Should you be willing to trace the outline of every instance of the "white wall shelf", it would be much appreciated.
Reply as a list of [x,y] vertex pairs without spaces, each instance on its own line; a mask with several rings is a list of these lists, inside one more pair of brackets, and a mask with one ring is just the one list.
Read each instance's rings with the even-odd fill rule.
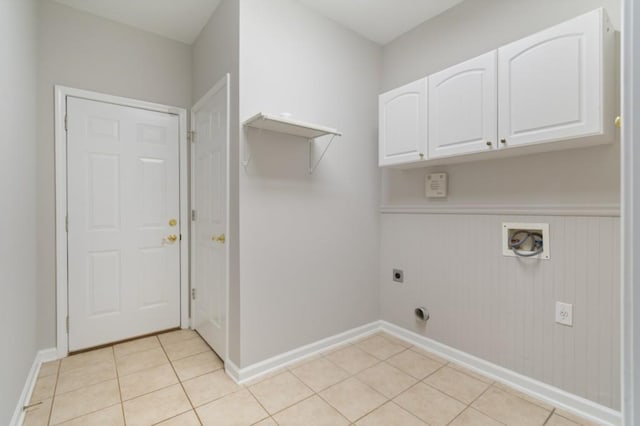
[[343,136],[340,132],[335,129],[320,125],[289,119],[291,118],[262,113],[258,113],[245,121],[244,126],[293,135],[308,139],[314,139],[326,135]]
[[[309,147],[309,174],[313,174],[336,136],[342,136],[342,133],[335,129],[320,125],[290,119],[289,117],[262,113],[259,113],[244,121],[243,126],[256,129],[263,130],[291,135],[303,138],[308,141]],[[314,162],[312,157],[313,149],[312,143],[316,138],[331,135],[329,142],[319,157],[317,161]],[[246,168],[250,162],[252,157],[250,153],[248,158],[241,163]]]

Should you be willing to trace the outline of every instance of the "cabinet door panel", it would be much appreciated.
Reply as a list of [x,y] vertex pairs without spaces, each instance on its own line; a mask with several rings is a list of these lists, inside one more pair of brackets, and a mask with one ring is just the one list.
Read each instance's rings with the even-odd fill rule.
[[427,120],[427,107],[426,103],[427,91],[427,79],[422,79],[381,95],[379,101],[379,162],[381,166],[412,162],[422,160],[426,152],[427,134],[426,130]]
[[499,49],[498,59],[499,67],[499,99],[500,113],[499,130],[500,138],[506,139],[508,146],[531,144],[595,135],[602,132],[602,75],[603,11],[599,10],[579,17],[511,44]]
[[497,100],[496,51],[488,53],[429,76],[429,159],[474,153],[497,149]]

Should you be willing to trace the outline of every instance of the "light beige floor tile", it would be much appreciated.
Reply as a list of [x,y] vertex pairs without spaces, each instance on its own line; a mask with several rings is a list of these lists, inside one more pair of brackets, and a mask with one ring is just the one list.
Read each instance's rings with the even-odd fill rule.
[[378,335],[392,342],[402,346],[406,348],[408,348],[412,346],[412,344],[393,335],[383,331],[379,332],[375,334]]
[[550,411],[555,408],[550,404],[548,404],[540,400],[529,395],[519,391],[509,386],[502,383],[497,382],[493,385],[497,388],[515,395],[527,401],[539,406],[544,409]]
[[286,409],[275,415],[274,418],[278,425],[283,426],[297,426],[301,425],[310,426],[334,426],[349,425],[349,421],[345,418],[337,411],[316,395],[313,396]]
[[196,415],[194,410],[192,410],[174,417],[157,424],[159,426],[200,426],[201,424]]
[[60,367],[60,373],[77,368],[85,367],[108,361],[113,361],[114,357],[112,347],[108,347],[70,356],[61,360]]
[[406,347],[391,341],[379,335],[375,335],[357,343],[356,346],[379,359],[385,360],[392,356],[405,350]]
[[202,353],[177,360],[173,362],[173,365],[179,378],[183,381],[208,373],[221,369],[224,366],[222,362],[215,353],[211,351],[207,351]]
[[590,421],[579,416],[564,410],[560,409],[555,409],[554,415],[557,415],[574,422],[584,426],[597,426],[597,423]]
[[178,384],[136,398],[123,403],[126,424],[129,426],[144,425],[150,425],[168,419],[184,412],[188,411],[192,408],[181,386]]
[[423,426],[427,424],[392,402],[388,402],[363,418],[355,423],[358,426]]
[[31,404],[49,399],[53,397],[57,379],[57,375],[48,375],[50,376],[39,377],[36,382],[30,400],[30,404]]
[[393,398],[409,388],[417,382],[417,379],[388,364],[383,362],[361,372],[357,376],[360,380],[388,398]]
[[52,375],[57,375],[60,364],[60,360],[55,360],[53,361],[47,362],[42,364],[39,371],[38,376],[39,377],[44,377]]
[[450,362],[444,358],[439,356],[432,352],[416,346],[411,346],[413,347],[408,348],[413,351],[429,358],[442,364],[447,364]]
[[286,368],[280,368],[273,371],[261,375],[243,383],[244,386],[248,388],[263,381],[279,375],[289,370]]
[[352,342],[346,342],[339,344],[321,352],[322,357],[330,354],[352,346]]
[[453,397],[466,404],[470,404],[487,389],[490,385],[446,366],[425,379],[424,382]]
[[47,425],[48,423],[51,410],[52,398],[44,401],[27,409],[25,413],[24,421],[22,426],[38,426]]
[[121,377],[140,371],[150,368],[166,364],[170,363],[169,362],[162,348],[158,348],[136,353],[116,359],[116,362],[118,375]]
[[188,357],[194,355],[205,352],[211,352],[210,347],[198,336],[192,338],[177,342],[165,345],[163,345],[168,358],[173,361]]
[[423,383],[419,383],[394,399],[394,401],[403,408],[424,421],[433,426],[442,425],[446,425],[466,408],[464,404]]
[[111,406],[120,403],[120,396],[117,380],[112,380],[104,382],[59,395],[56,395],[53,405],[51,417],[51,423],[56,424],[100,410]]
[[448,366],[449,367],[455,370],[463,373],[476,379],[485,383],[490,384],[494,383],[495,382],[491,379],[483,375],[477,373],[471,370],[457,364],[453,363],[449,363]]
[[320,396],[328,402],[349,420],[353,422],[380,406],[388,400],[385,397],[360,381],[355,378],[351,378],[327,389],[321,392]]
[[287,365],[286,368],[291,371],[301,366],[321,358],[324,356],[319,353],[315,354],[293,362]]
[[152,349],[159,348],[160,346],[160,342],[156,336],[152,336],[143,338],[115,345],[114,348],[114,354],[116,358],[120,358],[137,352],[141,352]]
[[499,426],[503,424],[495,420],[472,408],[467,408],[466,410],[457,417],[456,417],[454,421],[449,424],[452,426]]
[[313,391],[290,372],[287,371],[281,374],[263,381],[250,387],[250,391],[269,413],[273,414],[302,400],[313,394]]
[[125,401],[178,383],[179,381],[170,364],[165,364],[160,366],[140,371],[120,378],[121,400]]
[[81,417],[62,423],[61,426],[85,426],[89,425],[112,426],[124,426],[124,421],[122,408],[121,404],[118,404]]
[[177,330],[161,334],[157,336],[163,346],[166,345],[175,343],[193,338],[199,336],[194,330],[186,329]]
[[561,416],[557,415],[558,414],[553,414],[545,424],[547,426],[579,426],[580,424]]
[[234,392],[240,390],[241,386],[237,385],[222,369],[217,371],[200,376],[183,382],[184,388],[192,404],[196,407],[200,406]]
[[542,408],[515,395],[493,386],[472,404],[473,408],[477,409],[492,418],[507,424],[515,424],[524,426],[529,425],[542,425],[549,415],[551,411]]
[[352,345],[327,355],[326,358],[328,359],[351,374],[355,374],[374,365],[380,361],[375,357],[365,352],[356,346]]
[[79,389],[91,385],[114,379],[117,377],[115,362],[111,359],[105,359],[104,361],[96,362],[95,364],[64,371],[60,372],[55,392],[57,395]]
[[319,358],[302,365],[292,370],[293,373],[304,383],[316,392],[318,392],[349,377],[349,373],[332,362],[325,358]]
[[398,368],[408,374],[420,380],[440,369],[444,364],[410,350],[406,350],[393,356],[387,360],[388,363]]
[[278,426],[278,424],[270,417],[268,418],[253,424],[255,425],[252,426]]
[[196,409],[198,415],[204,425],[244,426],[253,424],[267,418],[268,414],[255,399],[248,390],[244,389],[240,391],[226,396]]

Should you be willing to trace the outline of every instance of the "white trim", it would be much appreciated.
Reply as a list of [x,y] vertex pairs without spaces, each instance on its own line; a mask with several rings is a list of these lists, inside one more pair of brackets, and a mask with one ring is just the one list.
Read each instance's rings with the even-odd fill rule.
[[25,414],[24,407],[28,404],[34,389],[41,366],[43,363],[57,359],[57,351],[55,347],[37,352],[30,370],[28,374],[21,394],[9,425],[12,426],[19,426],[23,424]]
[[316,355],[348,342],[367,336],[381,329],[378,321],[376,321],[347,331],[315,342],[248,366],[243,368],[239,368],[230,360],[225,363],[225,369],[228,375],[238,383],[242,384],[279,369],[291,364]]
[[[229,73],[227,73],[204,95],[198,100],[191,110],[191,129],[194,130],[195,126],[195,111],[199,110],[209,97],[214,96],[224,85],[226,88],[226,168],[227,173],[226,180],[226,219],[225,234],[228,239],[230,232],[229,226],[231,213],[230,208],[231,201],[230,174],[231,125],[230,86],[231,82]],[[229,360],[229,318],[230,314],[229,309],[230,305],[229,300],[230,284],[229,286],[230,260],[230,256],[229,243],[225,244],[226,258],[225,266],[226,270],[226,302],[225,334],[226,338],[225,349],[225,354],[220,354],[226,364]],[[195,170],[195,150],[191,149],[191,171]],[[195,188],[195,173],[191,173],[191,188]],[[193,238],[191,249],[194,254],[196,249],[196,238]],[[191,194],[191,205],[195,207],[195,190]],[[192,268],[195,268],[196,255],[194,255],[190,263]],[[193,222],[189,216],[190,232],[193,230]]]
[[[188,217],[188,179],[187,132],[187,109],[142,101],[57,85],[54,87],[55,93],[54,122],[55,132],[54,148],[55,152],[55,194],[56,212],[55,217],[56,227],[56,305],[57,309],[56,320],[56,345],[58,358],[62,358],[68,355],[68,336],[66,330],[66,318],[68,310],[67,273],[67,236],[65,222],[67,211],[67,168],[66,133],[65,128],[66,100],[68,96],[160,112],[179,116],[180,172],[180,208],[181,220]],[[181,272],[181,328],[189,328],[188,272],[189,268],[189,236],[181,222],[182,239],[180,252]]]
[[467,368],[491,379],[496,380],[554,406],[574,413],[584,418],[597,422],[598,424],[621,425],[621,413],[565,391],[481,359],[385,321],[380,321],[380,329],[416,346],[420,347],[441,357]]
[[230,360],[225,361],[225,371],[237,384],[242,384],[349,342],[365,337],[378,331],[383,331],[409,343],[469,369],[489,378],[500,382],[549,404],[600,424],[613,425],[620,425],[622,420],[621,413],[571,393],[507,369],[385,321],[379,320],[350,330],[270,358],[243,368],[239,367]]
[[636,127],[640,120],[640,85],[636,82],[640,68],[640,45],[637,41],[640,36],[640,2],[632,0],[624,0],[622,9],[621,58],[622,131],[621,146],[622,184],[622,278],[621,282],[622,332],[621,364],[622,390],[622,411],[625,425],[636,425],[640,420],[640,416],[637,412],[640,408],[640,340],[637,336],[640,329],[640,292],[635,289],[638,279],[640,263],[640,227],[635,225],[640,211],[640,199],[637,195],[638,187],[637,183],[640,178],[640,152],[635,145],[640,142]]
[[604,205],[540,205],[525,207],[521,205],[450,205],[436,206],[414,205],[381,205],[378,211],[382,214],[440,214],[463,215],[513,215],[536,216],[582,216],[605,217],[620,217],[620,206],[616,204],[606,204]]

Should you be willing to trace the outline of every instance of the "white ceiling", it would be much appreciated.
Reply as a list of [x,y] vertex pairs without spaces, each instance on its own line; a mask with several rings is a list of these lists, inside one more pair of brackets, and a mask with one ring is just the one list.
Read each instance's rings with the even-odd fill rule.
[[[59,3],[163,36],[189,44],[193,43],[219,4],[221,0],[51,0]],[[427,20],[462,2],[464,0],[297,0],[328,18],[379,44],[384,45]]]
[[384,45],[429,19],[462,2],[464,0],[297,0],[302,3],[359,34],[379,44]]
[[175,40],[189,44],[193,43],[219,4],[221,0],[52,0],[60,3],[93,14],[154,33]]

